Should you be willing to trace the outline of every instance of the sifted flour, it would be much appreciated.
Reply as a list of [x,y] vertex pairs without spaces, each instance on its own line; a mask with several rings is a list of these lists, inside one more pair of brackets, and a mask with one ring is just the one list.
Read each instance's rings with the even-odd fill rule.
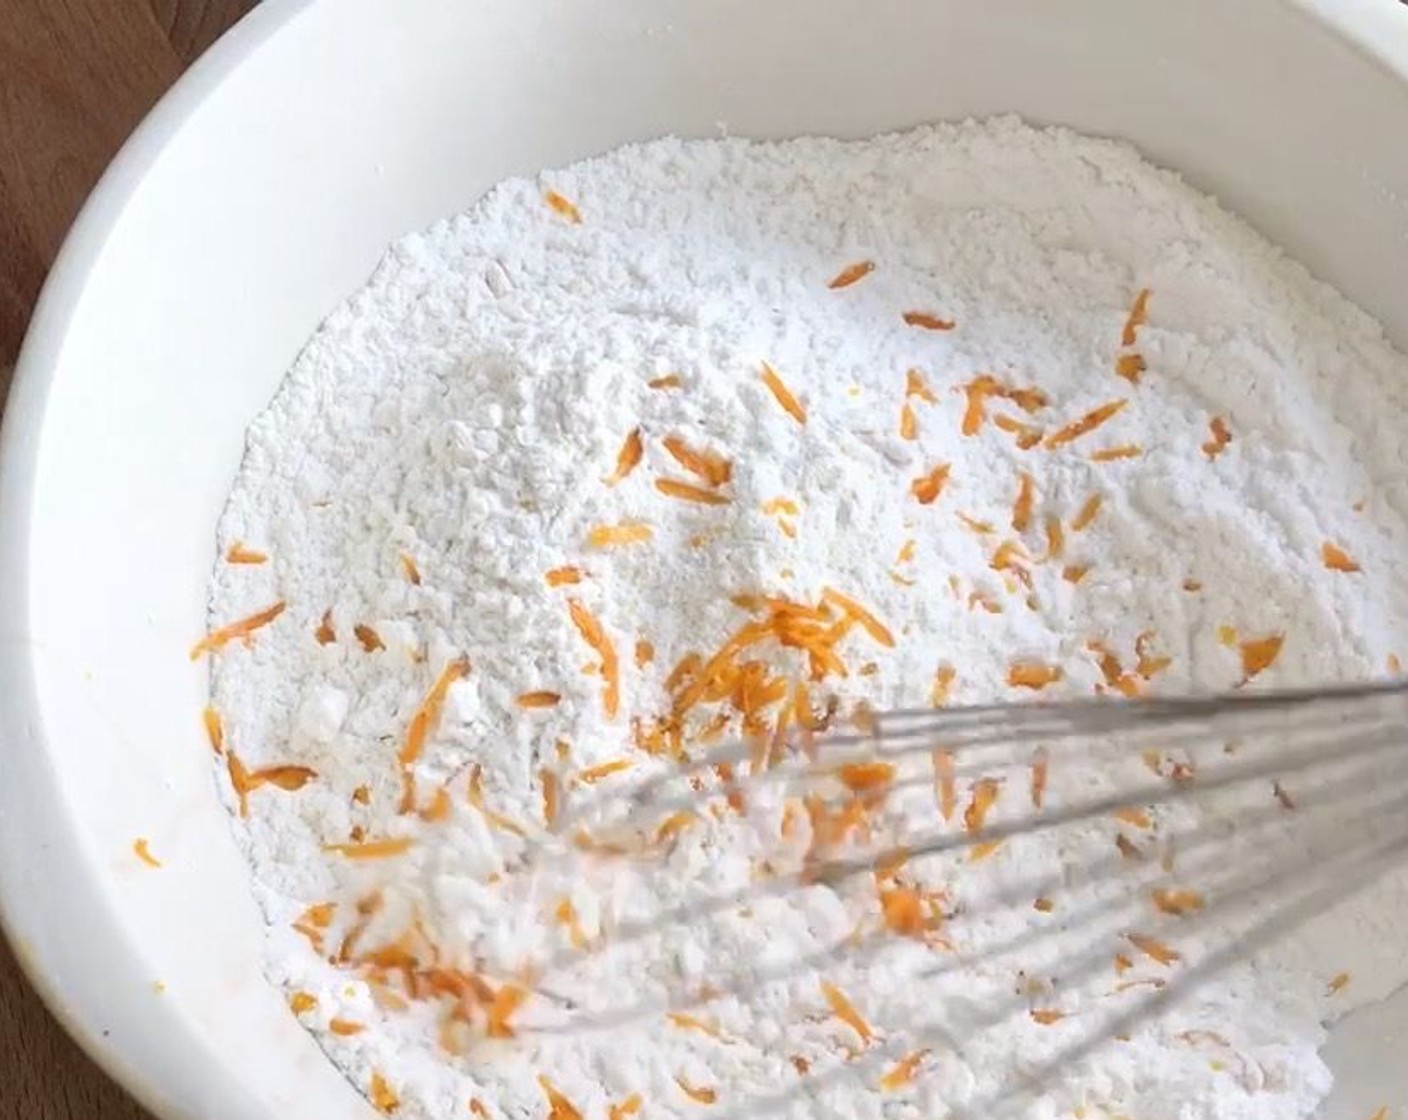
[[[1209,200],[1121,145],[1002,119],[925,128],[861,143],[661,140],[495,189],[468,213],[397,243],[367,286],[326,321],[255,424],[220,532],[212,597],[214,624],[256,616],[250,642],[216,652],[211,704],[224,730],[222,781],[269,925],[267,970],[329,1054],[381,1110],[405,1117],[596,1117],[778,1114],[891,1118],[986,1114],[995,1095],[1227,941],[1238,921],[1158,910],[1144,887],[1215,900],[1219,876],[1273,852],[1310,850],[1296,825],[1313,791],[1255,786],[1234,795],[915,861],[884,879],[811,886],[595,953],[572,952],[674,904],[800,869],[816,844],[970,827],[1032,813],[1032,759],[946,782],[943,757],[915,759],[916,784],[860,799],[860,825],[808,813],[783,782],[726,811],[718,775],[704,775],[696,812],[642,833],[660,859],[633,866],[542,836],[554,811],[601,830],[612,794],[669,769],[672,748],[875,708],[1112,692],[1177,691],[1372,677],[1393,669],[1407,638],[1407,364],[1372,321]],[[1327,1090],[1322,1023],[1408,979],[1408,878],[1395,874],[1367,901],[1350,901],[1062,1076],[1029,1115],[1277,1118],[1306,1116]],[[1046,803],[1150,778],[1144,760],[1052,755]],[[1219,846],[1172,855],[1175,839],[1215,822]],[[722,993],[667,1017],[663,992]],[[1147,761],[1162,774],[1213,762],[1172,752]],[[839,945],[817,968],[784,967]],[[711,657],[718,687],[694,686]]]

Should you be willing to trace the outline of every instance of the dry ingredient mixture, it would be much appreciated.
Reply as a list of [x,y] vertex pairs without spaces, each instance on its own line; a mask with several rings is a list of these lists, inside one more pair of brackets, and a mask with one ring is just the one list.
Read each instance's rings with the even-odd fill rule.
[[[222,525],[212,601],[210,742],[269,925],[267,969],[300,1019],[380,1111],[398,1116],[617,1120],[681,1116],[988,1117],[1024,1073],[1059,1067],[1029,1116],[1286,1118],[1307,1115],[1327,1090],[1322,1023],[1405,980],[1408,886],[1400,875],[1199,987],[1190,999],[1085,1058],[1067,1050],[1216,951],[1241,927],[1214,904],[1230,870],[1291,850],[1316,791],[1261,781],[1217,803],[1181,802],[887,864],[837,884],[806,880],[817,860],[919,832],[967,835],[1124,782],[1190,782],[1215,761],[1179,747],[1114,760],[1033,746],[981,773],[939,747],[894,766],[849,766],[813,788],[745,779],[783,754],[771,746],[865,719],[866,710],[1098,693],[1125,695],[1389,675],[1407,638],[1408,364],[1371,320],[1223,210],[1126,146],[1002,119],[925,128],[863,142],[656,141],[493,190],[469,212],[396,244],[367,286],[326,321],[256,423]],[[765,744],[754,760],[676,779],[672,810],[610,830],[624,791],[742,734]],[[748,899],[679,921],[670,908],[738,891]]]

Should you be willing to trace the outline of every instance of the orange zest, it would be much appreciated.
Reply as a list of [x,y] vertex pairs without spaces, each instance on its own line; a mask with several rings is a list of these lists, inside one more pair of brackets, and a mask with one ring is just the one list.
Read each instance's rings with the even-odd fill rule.
[[400,1106],[400,1100],[383,1075],[374,1071],[371,1075],[368,1092],[368,1098],[376,1109],[386,1115],[394,1113]]
[[237,541],[230,545],[225,555],[225,559],[228,563],[240,565],[258,565],[266,563],[268,558],[265,553],[249,549],[241,542]]
[[953,683],[956,678],[956,669],[950,665],[941,665],[936,669],[930,692],[930,704],[936,708],[945,706],[948,702]]
[[1019,477],[1019,486],[1018,493],[1014,501],[1011,523],[1013,529],[1019,532],[1024,532],[1029,528],[1034,503],[1035,491],[1034,481],[1031,475],[1026,472],[1022,472]]
[[683,387],[684,382],[681,376],[677,374],[669,374],[651,379],[647,382],[647,386],[654,390],[663,390]]
[[217,756],[224,753],[224,743],[225,739],[222,721],[218,713],[213,707],[208,706],[203,709],[202,716],[203,725],[209,742],[212,749]]
[[728,504],[730,500],[727,496],[708,489],[670,478],[657,478],[654,484],[656,489],[667,496],[686,501],[715,506]]
[[313,1010],[317,1005],[317,999],[312,994],[305,991],[297,991],[290,995],[288,1002],[291,1011],[297,1015]]
[[602,549],[647,541],[652,538],[652,529],[647,523],[629,521],[614,525],[594,526],[588,533],[587,542],[590,547]]
[[345,1037],[352,1036],[360,1033],[366,1029],[364,1024],[349,1020],[338,1018],[332,1018],[328,1024],[328,1028],[333,1034]]
[[1049,752],[1043,747],[1038,747],[1034,755],[1031,768],[1030,791],[1030,797],[1033,806],[1038,809],[1042,808],[1049,774]]
[[717,452],[707,448],[702,450],[690,447],[680,436],[670,435],[663,440],[663,445],[669,454],[683,467],[700,478],[711,488],[717,488],[727,484],[732,478],[732,463]]
[[1133,946],[1146,956],[1165,967],[1169,966],[1181,960],[1181,955],[1156,939],[1148,936],[1135,933],[1130,933],[1125,936]]
[[948,481],[951,469],[951,464],[941,464],[926,474],[914,479],[911,485],[911,493],[920,504],[927,505],[932,504],[942,493]]
[[1137,384],[1143,373],[1148,369],[1144,358],[1139,353],[1128,353],[1117,356],[1115,367],[1116,374],[1133,384]]
[[1351,557],[1347,552],[1334,543],[1327,541],[1322,544],[1321,556],[1324,567],[1330,570],[1346,573],[1356,573],[1362,570],[1358,562]]
[[584,576],[580,569],[573,566],[562,566],[545,572],[545,580],[548,586],[553,587],[579,584]]
[[190,652],[190,661],[198,660],[203,654],[220,650],[231,641],[240,640],[247,646],[252,644],[252,633],[272,622],[284,612],[286,604],[283,600],[279,600],[263,610],[247,617],[213,630],[198,642]]
[[468,658],[464,656],[448,661],[412,717],[397,757],[403,773],[403,811],[409,810],[412,791],[410,769],[419,758],[429,735],[439,720],[443,705],[451,685],[469,674],[471,666]]
[[625,758],[612,760],[589,767],[575,774],[575,781],[581,784],[591,785],[609,776],[629,769],[635,764],[630,760]]
[[537,690],[519,694],[516,698],[517,706],[524,709],[539,709],[553,707],[560,703],[561,697],[559,693],[545,690]]
[[1284,642],[1284,635],[1277,634],[1261,638],[1242,641],[1239,646],[1244,676],[1244,680],[1250,680],[1271,666],[1278,656]]
[[800,424],[807,424],[807,415],[805,408],[793,394],[770,364],[764,361],[761,370],[761,378],[781,407]]
[[1065,671],[1059,666],[1051,665],[1035,662],[1023,662],[1019,661],[1012,664],[1009,668],[1007,680],[1010,686],[1026,688],[1032,690],[1040,690],[1063,679]]
[[983,828],[987,815],[998,799],[1001,787],[997,780],[983,777],[974,783],[971,799],[964,813],[964,829],[971,834],[977,833]]
[[845,616],[856,622],[878,643],[884,646],[893,648],[895,644],[893,634],[873,614],[852,598],[830,587],[823,587],[822,592],[822,601],[830,604],[836,608]]
[[1058,448],[1069,444],[1103,425],[1125,408],[1128,403],[1128,398],[1118,398],[1101,405],[1046,438],[1044,446],[1049,449]]
[[717,1092],[714,1088],[693,1085],[682,1076],[676,1076],[674,1080],[683,1093],[697,1104],[711,1105],[717,1102]]
[[544,195],[544,199],[550,208],[563,217],[572,224],[580,224],[583,218],[577,206],[570,200],[555,190],[548,190]]
[[322,616],[318,626],[314,632],[315,640],[321,645],[331,644],[336,641],[336,633],[333,623],[331,610],[326,610]]
[[302,788],[309,781],[317,777],[317,772],[305,766],[291,765],[279,765],[261,769],[253,772],[249,776],[250,788],[256,788],[263,785],[272,785],[283,790],[292,792]]
[[415,842],[412,837],[402,836],[365,841],[329,844],[323,846],[322,851],[339,854],[349,859],[366,861],[390,858],[404,854],[412,848]]
[[915,368],[911,368],[906,371],[906,387],[905,394],[907,398],[912,397],[920,399],[930,404],[937,404],[937,397],[929,387],[921,371]]
[[132,849],[136,857],[143,863],[152,868],[158,868],[162,867],[162,862],[151,853],[148,840],[144,837],[138,837],[133,841]]
[[856,283],[873,272],[876,266],[872,261],[866,260],[851,264],[845,267],[831,279],[827,286],[833,290],[843,289]]
[[1147,287],[1139,291],[1134,299],[1122,330],[1121,343],[1125,348],[1136,344],[1138,330],[1147,320],[1147,310],[1151,292]]
[[400,553],[399,561],[406,579],[414,586],[419,586],[422,581],[421,573],[414,559],[408,553]]
[[608,718],[615,718],[618,713],[620,701],[620,670],[618,657],[614,646],[598,619],[577,599],[569,599],[568,604],[571,620],[582,638],[601,658],[600,672],[604,683],[603,708]]
[[1209,422],[1210,438],[1201,445],[1201,449],[1209,460],[1214,460],[1232,441],[1232,435],[1228,426],[1221,416],[1213,416]]
[[918,428],[917,417],[912,406],[907,401],[902,404],[899,425],[899,433],[901,438],[910,441],[917,439],[918,435]]
[[956,786],[954,760],[952,752],[944,749],[939,749],[932,752],[931,756],[935,777],[935,783],[941,817],[947,822],[953,818],[956,808]]
[[1102,504],[1102,495],[1093,493],[1085,502],[1073,520],[1071,527],[1074,532],[1080,532],[1087,528],[1095,519],[1099,512]]
[[1095,450],[1088,456],[1091,462],[1107,462],[1140,457],[1145,452],[1141,444],[1126,444]]
[[640,1111],[643,1102],[640,1093],[633,1093],[618,1104],[608,1105],[608,1120],[626,1120]]
[[549,1112],[546,1120],[583,1120],[582,1114],[552,1083],[545,1075],[539,1075],[537,1080],[548,1101],[549,1107]]
[[821,980],[820,985],[822,993],[834,1016],[851,1028],[860,1038],[863,1044],[869,1044],[873,1037],[873,1030],[842,991],[829,981]]
[[628,434],[618,452],[614,472],[604,480],[608,486],[614,486],[627,477],[642,460],[644,452],[641,430],[638,426]]
[[880,1089],[885,1092],[893,1092],[910,1083],[914,1078],[919,1067],[929,1052],[926,1050],[917,1050],[905,1056],[880,1078]]
[[902,314],[903,323],[912,327],[935,331],[951,331],[956,325],[955,321],[943,319],[931,313],[919,311],[907,311]]
[[354,635],[365,652],[370,653],[386,649],[384,642],[379,635],[371,626],[357,623],[354,627]]
[[1150,895],[1156,908],[1169,915],[1182,916],[1199,911],[1204,907],[1204,899],[1200,892],[1189,890],[1166,889],[1154,889]]

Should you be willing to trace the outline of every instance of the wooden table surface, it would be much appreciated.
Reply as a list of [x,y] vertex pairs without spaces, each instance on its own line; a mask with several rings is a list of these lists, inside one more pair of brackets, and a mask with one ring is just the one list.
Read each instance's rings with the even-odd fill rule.
[[[79,206],[120,144],[158,98],[216,37],[254,4],[254,0],[0,0],[0,393],[5,388],[29,315],[46,273]],[[0,1120],[147,1120],[147,1114],[109,1081],[63,1033],[21,976],[8,949],[0,941]]]

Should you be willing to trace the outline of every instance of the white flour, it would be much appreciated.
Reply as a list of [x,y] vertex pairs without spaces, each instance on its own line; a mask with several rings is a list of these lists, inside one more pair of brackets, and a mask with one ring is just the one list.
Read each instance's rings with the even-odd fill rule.
[[[632,918],[798,868],[814,829],[777,783],[744,807],[677,821],[644,869],[561,846],[531,874],[502,872],[544,824],[543,772],[577,805],[669,768],[636,745],[690,686],[665,680],[692,651],[707,659],[764,607],[738,596],[770,594],[814,609],[811,634],[853,619],[827,648],[845,668],[811,681],[805,656],[766,637],[717,664],[766,666],[731,694],[769,729],[807,687],[807,710],[910,707],[949,702],[1031,698],[1011,675],[1060,668],[1044,695],[1227,688],[1243,680],[1245,657],[1278,654],[1254,686],[1383,675],[1393,651],[1407,652],[1408,364],[1369,319],[1218,207],[1123,146],[1006,119],[917,130],[868,142],[656,142],[494,190],[468,214],[397,243],[367,287],[327,320],[256,424],[219,535],[269,559],[218,567],[212,598],[216,625],[286,602],[273,621],[215,655],[213,700],[232,754],[256,777],[239,830],[270,925],[268,969],[338,1064],[382,1108],[403,1117],[512,1116],[551,1116],[647,1117],[750,1114],[765,1100],[794,1116],[992,1116],[992,1097],[1215,951],[1246,923],[1213,905],[1236,870],[1304,849],[1313,791],[1258,782],[1216,804],[1153,807],[1147,822],[1104,819],[1010,840],[978,862],[965,850],[911,861],[892,879],[806,887],[525,978]],[[1277,1118],[1305,1116],[1328,1089],[1320,1024],[1408,978],[1408,884],[1402,876],[1309,926],[1284,947],[1199,986],[1190,1000],[1060,1077],[1030,1115]],[[985,789],[960,763],[947,823],[927,754],[912,761],[918,784],[877,796],[839,846],[935,828],[961,837]],[[577,1028],[675,988],[724,987],[739,968],[774,969],[854,936],[861,942],[818,966],[754,978],[671,1021],[657,1010],[595,1032]],[[1142,760],[1083,762],[1053,747],[1046,807],[1152,777]],[[484,1001],[526,979],[595,1010],[575,1018],[543,995],[499,1015],[516,1037],[486,1040]],[[1002,779],[989,824],[1032,814],[1026,747]],[[731,462],[731,477],[692,474],[667,448],[670,437]],[[1153,857],[1194,825],[1227,827],[1215,850],[1183,842],[1169,873]],[[1153,886],[1197,892],[1207,911],[1172,917],[1150,903]],[[734,711],[713,693],[682,718],[689,751],[716,713]],[[401,837],[406,853],[369,861],[322,848]],[[619,662],[619,713],[607,718],[609,660],[587,640],[594,621]],[[1062,426],[1121,398],[1128,403],[1098,428],[1063,443]],[[649,539],[593,548],[595,528],[648,525]],[[800,400],[806,423],[789,414],[761,376],[769,367]],[[846,994],[874,1034],[866,1042],[822,986]],[[607,481],[635,430],[643,458],[615,485]],[[969,414],[979,375],[1040,398],[991,393]],[[870,632],[828,587],[864,606],[894,635]],[[1131,346],[1121,337],[1140,290],[1152,292]],[[706,502],[661,493],[660,479],[696,486]],[[632,764],[587,786],[582,772],[622,758]],[[881,908],[925,898],[916,924]],[[1327,568],[1327,541],[1363,570]],[[581,582],[549,586],[547,572],[571,566]],[[1024,472],[1033,482],[1029,521],[1017,501]],[[1076,528],[1090,496],[1103,499],[1093,522]]]

